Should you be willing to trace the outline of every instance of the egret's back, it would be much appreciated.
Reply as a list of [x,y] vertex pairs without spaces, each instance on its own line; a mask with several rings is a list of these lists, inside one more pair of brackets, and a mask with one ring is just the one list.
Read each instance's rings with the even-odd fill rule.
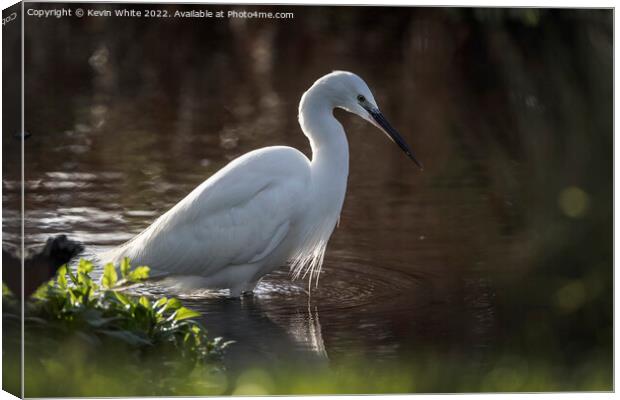
[[300,151],[289,147],[275,146],[252,151],[234,160],[204,182],[136,237],[118,248],[102,256],[103,260],[117,263],[124,257],[129,257],[134,265],[149,265],[154,274],[211,275],[227,267],[239,265],[259,264],[274,254],[304,209],[307,198],[305,191],[310,187],[310,162]]

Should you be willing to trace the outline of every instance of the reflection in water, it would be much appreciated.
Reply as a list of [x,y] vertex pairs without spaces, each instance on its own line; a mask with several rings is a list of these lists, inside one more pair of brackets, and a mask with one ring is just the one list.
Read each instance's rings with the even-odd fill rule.
[[295,336],[300,337],[298,338],[309,340],[311,349],[322,357],[328,358],[328,355],[326,351],[322,336],[318,308],[316,305],[312,311],[312,308],[310,302],[308,304],[308,314],[306,318],[302,317],[299,319],[302,321],[308,320],[308,325],[306,330],[304,325],[294,331],[301,333]]
[[[279,366],[284,361],[318,362],[350,356],[361,351],[376,361],[401,359],[417,347],[416,337],[427,345],[445,345],[444,340],[433,336],[439,332],[443,335],[464,335],[468,340],[463,352],[472,349],[484,350],[489,344],[493,334],[494,325],[493,296],[487,282],[472,281],[466,285],[465,304],[459,305],[460,299],[449,301],[437,292],[431,276],[412,276],[364,264],[358,259],[337,261],[338,268],[326,266],[319,286],[308,293],[307,282],[290,280],[290,273],[283,269],[266,276],[258,285],[253,295],[238,299],[228,298],[228,290],[208,290],[178,291],[172,280],[153,281],[130,288],[134,294],[153,296],[176,296],[205,315],[203,322],[211,334],[238,342],[231,348],[231,368],[263,363],[267,359]],[[446,338],[450,343],[455,337]]]
[[235,341],[235,345],[230,347],[226,361],[231,368],[241,370],[255,364],[260,367],[267,359],[274,367],[286,362],[321,363],[327,356],[322,337],[318,307],[304,309],[298,306],[298,299],[309,299],[305,291],[299,286],[286,282],[286,273],[276,273],[277,279],[263,280],[257,287],[253,295],[248,295],[241,298],[229,298],[227,290],[196,290],[189,292],[178,293],[158,283],[149,283],[129,289],[133,293],[143,295],[167,295],[174,294],[190,307],[203,313],[205,317],[203,323],[211,334]]

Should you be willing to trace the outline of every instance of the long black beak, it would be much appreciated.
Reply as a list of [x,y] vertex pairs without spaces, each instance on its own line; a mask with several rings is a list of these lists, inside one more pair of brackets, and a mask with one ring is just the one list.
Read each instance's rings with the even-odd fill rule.
[[423,167],[421,164],[416,158],[414,152],[410,149],[409,145],[405,142],[401,135],[394,129],[383,115],[378,109],[374,108],[372,109],[367,109],[367,110],[374,121],[376,126],[380,128],[393,142],[397,144],[418,167],[423,171]]

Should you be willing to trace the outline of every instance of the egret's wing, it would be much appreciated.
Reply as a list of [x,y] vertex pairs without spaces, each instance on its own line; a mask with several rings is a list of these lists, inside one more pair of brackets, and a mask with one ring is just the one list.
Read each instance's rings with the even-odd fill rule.
[[270,255],[286,236],[295,217],[304,206],[305,193],[309,180],[308,160],[301,153],[289,148],[271,148],[269,152],[252,152],[236,160],[207,180],[136,238],[127,244],[123,255],[132,258],[137,263],[151,266],[155,271],[176,274],[208,275],[230,265],[255,264]]

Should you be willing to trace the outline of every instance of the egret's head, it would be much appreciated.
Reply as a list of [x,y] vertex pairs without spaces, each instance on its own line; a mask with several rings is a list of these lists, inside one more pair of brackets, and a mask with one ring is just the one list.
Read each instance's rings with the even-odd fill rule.
[[313,86],[319,89],[329,102],[331,107],[336,108],[340,108],[357,115],[367,120],[377,127],[383,132],[395,143],[421,168],[421,164],[416,158],[413,152],[401,136],[389,123],[380,111],[372,93],[366,83],[360,77],[353,73],[345,71],[335,71],[317,80]]

